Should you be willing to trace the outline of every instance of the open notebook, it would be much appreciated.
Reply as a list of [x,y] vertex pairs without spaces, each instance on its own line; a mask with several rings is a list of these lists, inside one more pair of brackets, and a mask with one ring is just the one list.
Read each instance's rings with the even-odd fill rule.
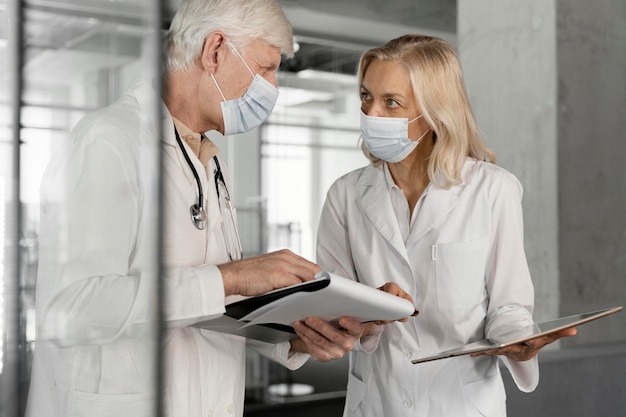
[[545,322],[533,324],[528,326],[512,330],[492,339],[485,339],[462,346],[454,349],[412,360],[413,364],[475,353],[501,348],[523,342],[572,327],[576,327],[621,311],[623,307],[619,306],[600,310],[568,316]]

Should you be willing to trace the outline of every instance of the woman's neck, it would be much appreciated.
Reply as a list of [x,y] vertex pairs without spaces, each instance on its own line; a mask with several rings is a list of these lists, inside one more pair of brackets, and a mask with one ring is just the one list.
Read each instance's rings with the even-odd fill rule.
[[395,183],[403,192],[406,199],[409,204],[411,215],[417,202],[424,192],[430,181],[428,174],[428,166],[434,145],[433,133],[429,133],[408,157],[397,163],[388,163],[390,173]]

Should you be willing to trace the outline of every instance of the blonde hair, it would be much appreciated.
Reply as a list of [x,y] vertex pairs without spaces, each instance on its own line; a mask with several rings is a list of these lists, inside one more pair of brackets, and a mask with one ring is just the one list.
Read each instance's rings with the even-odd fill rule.
[[165,68],[170,71],[187,70],[191,69],[200,55],[206,38],[212,31],[219,30],[224,32],[234,47],[241,52],[251,40],[259,39],[273,46],[280,48],[282,53],[289,57],[293,56],[294,46],[292,27],[283,10],[276,0],[183,0],[182,4],[173,19],[165,38]]
[[[467,156],[495,163],[495,155],[484,143],[472,113],[465,89],[460,63],[452,46],[442,39],[420,35],[405,35],[390,41],[383,46],[366,51],[361,57],[358,70],[358,80],[360,86],[369,65],[373,60],[386,61],[398,61],[407,68],[415,97],[425,119],[435,134],[435,143],[428,165],[428,174],[430,181],[442,188],[448,188],[461,182],[461,172]],[[375,165],[379,165],[381,160],[373,156],[362,142],[361,147],[365,155]]]

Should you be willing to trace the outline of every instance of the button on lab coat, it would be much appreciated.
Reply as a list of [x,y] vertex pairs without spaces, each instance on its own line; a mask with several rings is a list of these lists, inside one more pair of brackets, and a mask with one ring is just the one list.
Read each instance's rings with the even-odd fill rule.
[[[206,169],[187,147],[188,152],[201,179],[208,219],[208,227],[201,232],[192,225],[189,208],[198,198],[198,189],[192,173],[175,139],[172,119],[163,105],[163,121],[153,115],[159,99],[148,84],[140,83],[113,105],[85,118],[78,124],[65,147],[49,164],[42,187],[42,204],[40,242],[41,253],[37,286],[37,336],[28,409],[29,417],[116,416],[148,417],[153,415],[155,374],[152,320],[155,316],[154,287],[158,275],[157,266],[161,262],[165,298],[164,375],[163,401],[166,415],[174,417],[242,416],[245,382],[245,338],[190,327],[196,322],[220,316],[224,312],[225,296],[220,272],[215,265],[228,260],[212,173],[214,168],[212,159]],[[307,357],[298,354],[288,360],[288,343],[274,345],[253,343],[263,353],[292,368],[300,366]],[[159,206],[163,220],[163,254],[158,258],[158,225]],[[163,177],[163,205],[158,200],[158,171]],[[159,141],[155,127],[162,122],[163,136]],[[159,146],[163,152],[163,167],[159,168]]]
[[[521,198],[522,190],[516,178],[504,169],[468,158],[463,169],[463,183],[446,190],[429,184],[423,203],[406,240],[402,238],[382,169],[370,166],[352,172],[337,180],[329,190],[319,226],[317,260],[322,268],[377,288],[390,280],[396,282],[413,297],[421,314],[405,323],[394,323],[385,326],[374,353],[355,351],[350,353],[350,371],[344,416],[412,416],[449,417],[502,416],[506,414],[504,389],[496,357],[485,356],[477,358],[466,356],[412,365],[410,359],[437,353],[495,334],[510,326],[532,324],[533,288],[524,252]],[[537,359],[525,362],[505,362],[518,385],[524,391],[533,390],[538,382]]]

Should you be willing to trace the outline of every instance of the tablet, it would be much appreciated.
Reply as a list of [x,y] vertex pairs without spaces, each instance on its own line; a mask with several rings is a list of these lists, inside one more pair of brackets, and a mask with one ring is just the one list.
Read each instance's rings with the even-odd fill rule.
[[622,310],[623,306],[617,306],[596,311],[573,315],[549,321],[534,324],[503,333],[495,338],[485,339],[434,355],[412,360],[413,364],[475,353],[478,353],[501,348],[524,342],[572,327],[576,327],[581,325],[618,312]]

